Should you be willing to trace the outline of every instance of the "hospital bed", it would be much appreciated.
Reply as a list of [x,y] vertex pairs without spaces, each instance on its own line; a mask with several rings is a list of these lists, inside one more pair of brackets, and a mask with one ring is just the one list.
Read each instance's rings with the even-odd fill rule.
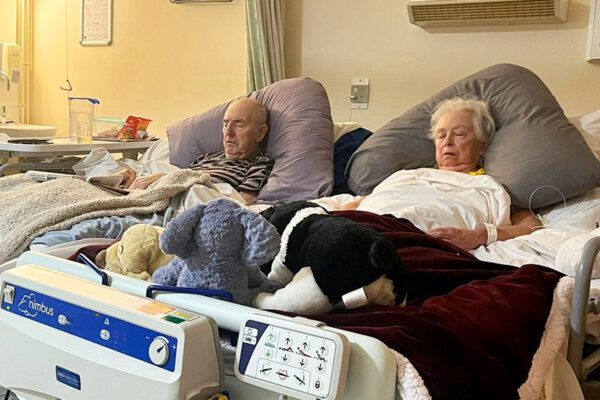
[[[346,374],[342,362],[340,366],[340,378],[336,381],[342,385],[343,399],[379,398],[383,399],[402,398],[427,398],[428,394],[400,387],[413,378],[419,380],[418,372],[410,369],[410,363],[399,364],[397,355],[379,340],[347,330],[320,327],[315,321],[303,327],[307,320],[287,320],[291,324],[298,324],[298,331],[319,329],[337,333],[349,342],[349,361]],[[568,349],[569,366],[560,352],[553,355],[540,388],[546,398],[567,399],[578,399],[582,396],[578,384],[593,367],[595,356],[582,363],[581,359],[588,304],[589,281],[593,273],[598,246],[598,237],[587,240],[581,259],[569,264],[572,274],[577,276],[574,309],[570,316],[570,343]],[[157,302],[204,316],[215,321],[217,327],[234,332],[242,332],[247,320],[258,313],[273,318],[286,319],[279,315],[213,299],[182,294],[170,294],[162,293],[155,296]],[[527,243],[516,241],[506,244],[513,249],[501,249],[502,244],[498,243],[483,255],[476,255],[489,261],[520,265],[531,263],[553,266],[557,243],[576,236],[576,232],[569,232],[568,236],[549,236],[542,239],[535,237],[520,238]],[[267,390],[254,385],[257,381],[238,379],[235,375],[234,351],[225,345],[220,350],[225,372],[224,382],[217,389],[229,390],[233,398],[276,398],[281,394],[302,398],[300,393],[289,392],[271,387]],[[100,281],[94,272],[81,265],[50,256],[29,252],[19,257],[15,264],[21,267],[32,265],[67,273],[96,283]],[[108,284],[114,289],[137,296],[145,296],[147,283],[108,273]],[[574,215],[580,205],[597,201],[595,192],[590,195],[585,193],[564,207],[563,214]],[[341,199],[337,197],[318,200],[324,205],[334,206]],[[18,384],[4,382],[0,375],[0,385],[4,384],[19,392]],[[399,366],[404,366],[405,382],[398,379]],[[558,208],[544,210],[549,215],[555,215],[562,210]],[[171,151],[178,146],[178,142],[171,142]],[[322,197],[321,192],[304,198]],[[69,345],[56,351],[69,352]],[[72,300],[68,291],[60,295]],[[186,127],[199,121],[195,119],[186,123]],[[60,347],[48,342],[45,346]],[[278,187],[268,193],[278,193]],[[549,245],[553,245],[553,251],[548,251]],[[328,192],[324,187],[317,191]],[[186,148],[190,148],[189,143],[184,143]],[[26,398],[28,393],[20,393]],[[313,187],[321,187],[313,183]]]

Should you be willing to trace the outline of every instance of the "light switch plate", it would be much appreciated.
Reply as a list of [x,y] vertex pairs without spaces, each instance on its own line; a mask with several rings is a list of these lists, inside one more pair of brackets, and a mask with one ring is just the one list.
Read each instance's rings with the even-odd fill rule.
[[364,109],[368,108],[369,88],[369,78],[361,77],[352,78],[351,95],[351,109]]

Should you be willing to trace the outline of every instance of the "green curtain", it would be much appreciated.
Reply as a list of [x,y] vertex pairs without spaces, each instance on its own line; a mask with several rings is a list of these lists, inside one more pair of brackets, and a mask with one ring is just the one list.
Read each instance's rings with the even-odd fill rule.
[[247,38],[247,88],[249,92],[262,88],[272,83],[285,78],[284,52],[283,48],[284,36],[284,0],[246,0]]

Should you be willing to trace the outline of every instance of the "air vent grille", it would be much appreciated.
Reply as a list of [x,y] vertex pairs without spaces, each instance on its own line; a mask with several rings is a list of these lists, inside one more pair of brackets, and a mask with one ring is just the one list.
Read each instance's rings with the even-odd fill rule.
[[566,9],[561,12],[558,0],[503,0],[489,1],[484,0],[472,2],[457,2],[453,3],[432,1],[421,1],[409,2],[411,22],[421,26],[432,25],[450,25],[478,23],[482,24],[496,22],[512,23],[527,22],[553,22],[564,21],[566,16]]

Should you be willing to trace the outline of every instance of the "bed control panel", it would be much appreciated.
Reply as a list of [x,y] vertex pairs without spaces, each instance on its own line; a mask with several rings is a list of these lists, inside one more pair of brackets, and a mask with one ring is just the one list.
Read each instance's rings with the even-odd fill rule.
[[344,335],[316,325],[310,320],[298,319],[281,316],[274,317],[260,314],[253,314],[244,321],[240,328],[240,339],[236,354],[235,373],[239,380],[299,399],[334,399],[341,398],[345,384],[350,350],[349,342]]
[[11,284],[7,282],[3,288],[4,297],[1,306],[3,310],[46,326],[80,338],[147,363],[173,372],[177,356],[178,342],[177,338],[115,317],[111,315],[74,304],[26,287]]

